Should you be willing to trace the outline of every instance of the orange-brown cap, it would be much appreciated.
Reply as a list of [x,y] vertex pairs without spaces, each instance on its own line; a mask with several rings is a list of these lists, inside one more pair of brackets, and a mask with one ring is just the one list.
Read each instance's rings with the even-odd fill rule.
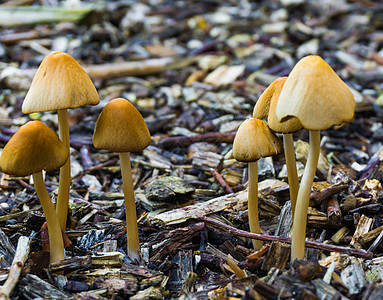
[[289,117],[297,117],[305,129],[312,130],[324,130],[341,123],[350,121],[354,117],[355,101],[352,93],[345,83],[339,77],[329,65],[320,57],[312,55],[303,58],[297,63],[288,77],[279,97],[276,112],[278,119],[283,121]]
[[93,83],[87,74],[77,61],[68,54],[61,52],[52,52],[44,58],[37,71],[22,106],[23,113],[27,113],[66,109],[80,107],[86,105],[95,105],[99,103],[99,97],[96,89]]
[[263,157],[273,156],[281,152],[283,147],[282,143],[274,133],[269,128],[266,123],[261,120],[253,118],[251,118],[244,121],[240,126],[236,134],[233,144],[233,155],[236,160],[244,162],[251,162],[256,161]]
[[20,127],[3,149],[0,159],[0,169],[5,173],[17,176],[25,176],[45,170],[48,171],[60,168],[67,161],[69,154],[68,150],[54,132],[46,125],[39,121],[31,121]]
[[275,132],[284,133],[292,133],[298,131],[302,129],[302,125],[297,118],[290,118],[284,122],[280,122],[276,116],[276,109],[280,94],[283,87],[288,77],[279,77],[271,83],[267,89],[265,90],[259,98],[254,108],[253,113],[254,118],[262,119],[268,116],[267,120],[269,128]]
[[118,152],[136,152],[144,149],[151,143],[151,137],[145,121],[139,112],[128,100],[122,98],[118,98],[109,102],[103,109],[96,123],[93,138],[93,145],[97,148]]

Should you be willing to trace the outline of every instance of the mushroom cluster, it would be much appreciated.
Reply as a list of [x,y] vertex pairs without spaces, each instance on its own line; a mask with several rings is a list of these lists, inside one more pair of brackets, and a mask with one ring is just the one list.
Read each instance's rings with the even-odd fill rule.
[[[275,80],[264,92],[257,101],[253,111],[253,117],[261,119],[266,118],[268,125],[272,131],[283,134],[283,139],[285,151],[285,158],[287,169],[293,219],[292,234],[291,260],[304,258],[307,215],[310,193],[317,167],[320,150],[320,130],[328,129],[332,126],[347,122],[353,118],[355,107],[355,101],[353,95],[347,86],[324,60],[318,56],[310,55],[300,60],[293,69],[288,77],[282,77]],[[309,153],[303,176],[299,185],[296,167],[294,146],[292,133],[302,129],[309,129],[310,139]],[[259,233],[259,227],[252,226],[250,222],[251,214],[250,209],[257,206],[250,203],[257,200],[257,194],[250,196],[251,182],[251,172],[249,164],[249,218],[251,232]],[[240,126],[235,139],[243,134]],[[258,151],[258,145],[255,143],[249,146]],[[236,153],[236,145],[234,141],[233,153]],[[234,158],[241,160],[237,153]]]
[[[26,114],[57,110],[58,116],[59,137],[46,125],[38,121],[33,121],[21,126],[4,148],[0,158],[0,169],[5,173],[16,176],[33,175],[35,189],[42,205],[48,228],[51,263],[64,259],[64,245],[62,233],[65,232],[68,208],[70,185],[70,146],[68,116],[67,109],[77,108],[86,105],[97,105],[100,101],[97,91],[91,80],[79,63],[68,54],[61,52],[52,52],[45,57],[37,71],[22,106],[22,111]],[[104,108],[96,124],[93,140],[95,147],[120,153],[123,188],[125,196],[128,245],[128,255],[132,260],[140,261],[140,253],[133,183],[130,164],[129,152],[139,151],[147,147],[151,141],[151,136],[143,118],[135,107],[127,100],[120,98],[111,101]],[[57,203],[55,208],[45,187],[42,171],[48,171],[60,168],[60,176]]]
[[42,171],[50,171],[61,167],[67,161],[69,154],[68,150],[53,131],[46,125],[39,121],[31,121],[20,127],[3,149],[0,159],[0,169],[5,173],[16,176],[23,176],[32,175],[34,180],[34,185],[46,218],[50,240],[50,262],[52,263],[64,259],[64,247],[61,228],[53,204],[45,186]]
[[320,151],[320,130],[325,130],[334,125],[338,125],[344,122],[349,122],[353,118],[355,109],[355,100],[351,91],[335,72],[321,57],[311,55],[300,60],[293,69],[288,77],[279,97],[276,113],[278,120],[282,122],[292,119],[297,119],[305,129],[309,130],[310,138],[309,152],[306,165],[298,193],[297,198],[292,230],[291,260],[304,258],[307,215],[310,195],[313,182],[317,167]]

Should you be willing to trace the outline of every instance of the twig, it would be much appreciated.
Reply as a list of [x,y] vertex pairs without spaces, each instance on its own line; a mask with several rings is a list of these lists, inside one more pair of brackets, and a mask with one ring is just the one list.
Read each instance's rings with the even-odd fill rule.
[[218,143],[232,143],[234,139],[236,132],[223,133],[217,132],[210,132],[208,133],[202,134],[186,137],[188,136],[181,136],[164,138],[160,143],[161,147],[167,148],[176,147],[186,147],[193,143],[199,142]]
[[347,189],[349,185],[345,184],[341,183],[342,184],[335,184],[331,186],[320,191],[315,191],[311,193],[310,197],[310,201],[314,202],[314,206],[321,204],[323,201]]
[[18,243],[14,259],[10,268],[9,274],[7,279],[3,286],[0,289],[0,300],[8,299],[12,291],[16,285],[18,281],[20,275],[24,264],[28,257],[30,249],[30,238],[23,236],[21,236],[18,241]]
[[229,186],[225,180],[221,175],[216,169],[211,169],[211,172],[212,174],[218,182],[225,190],[226,192],[230,194],[234,192],[233,191]]
[[[291,238],[287,237],[273,236],[261,234],[256,234],[237,229],[228,225],[222,223],[213,219],[206,217],[201,217],[198,219],[204,222],[213,226],[221,229],[236,236],[243,237],[265,241],[274,241],[291,244]],[[318,242],[306,241],[305,244],[306,247],[318,249],[326,251],[342,253],[368,259],[372,258],[373,253],[362,249],[356,249],[345,247],[339,246],[320,243]]]

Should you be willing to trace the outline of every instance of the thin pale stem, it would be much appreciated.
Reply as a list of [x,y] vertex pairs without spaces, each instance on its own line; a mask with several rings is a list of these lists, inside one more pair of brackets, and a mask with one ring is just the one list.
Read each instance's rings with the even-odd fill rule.
[[46,189],[42,174],[42,172],[33,174],[34,185],[38,196],[40,200],[43,209],[47,223],[49,236],[50,254],[50,263],[57,262],[64,259],[64,246],[63,242],[62,233],[55,211],[54,206],[48,193]]
[[320,131],[310,131],[310,141],[308,158],[298,193],[293,224],[292,233],[291,260],[300,259],[304,259],[307,216],[307,214],[311,190],[311,189],[316,171],[320,152]]
[[285,152],[285,158],[287,170],[289,187],[292,215],[293,220],[294,218],[295,209],[296,205],[296,201],[299,188],[299,183],[296,165],[295,152],[293,138],[293,134],[283,134],[283,140]]
[[136,260],[140,263],[140,249],[138,232],[137,219],[135,200],[133,182],[131,170],[130,160],[130,156],[129,152],[119,152],[120,158],[121,172],[122,176],[124,197],[125,199],[126,223],[127,233],[128,255],[132,260]]
[[[57,202],[56,207],[56,211],[57,215],[60,225],[61,230],[65,233],[66,225],[69,199],[70,185],[71,176],[70,163],[70,155],[66,162],[60,169],[59,185]],[[58,110],[59,136],[66,148],[70,151],[69,127],[68,122],[68,114],[66,109],[64,110]]]
[[[260,232],[258,205],[258,161],[248,163],[249,169],[249,176],[248,199],[248,215],[250,232],[259,234]],[[257,240],[253,239],[252,242],[255,250],[259,250],[262,246],[264,242]]]

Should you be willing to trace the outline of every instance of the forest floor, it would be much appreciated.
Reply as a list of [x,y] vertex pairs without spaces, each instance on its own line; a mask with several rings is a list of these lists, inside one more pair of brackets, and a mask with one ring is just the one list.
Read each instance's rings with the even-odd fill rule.
[[[66,260],[49,266],[49,253],[42,250],[41,227],[45,221],[41,206],[29,177],[11,177],[1,172],[0,191],[0,252],[2,256],[0,280],[6,280],[20,236],[28,237],[30,246],[21,275],[10,299],[170,299],[383,299],[383,244],[383,198],[381,182],[383,178],[383,80],[383,5],[378,1],[361,0],[185,1],[144,0],[140,1],[47,1],[10,0],[0,5],[0,146],[1,150],[20,126],[31,120],[40,120],[57,132],[57,112],[23,114],[21,107],[36,70],[44,57],[52,51],[67,52],[82,65],[94,82],[100,97],[100,104],[70,110],[71,190],[66,234],[71,243],[66,249]],[[354,119],[350,122],[321,132],[321,155],[309,206],[306,252],[306,259],[290,263],[289,233],[291,224],[289,193],[283,154],[259,160],[259,211],[264,247],[255,252],[248,235],[247,190],[247,164],[235,161],[232,152],[232,144],[236,131],[242,122],[251,116],[256,101],[268,85],[278,77],[288,75],[300,58],[311,54],[319,54],[346,83],[354,94],[356,106]],[[152,135],[152,142],[148,148],[131,156],[142,258],[141,264],[133,263],[126,255],[125,210],[118,153],[95,149],[91,141],[95,123],[103,107],[111,100],[120,97],[129,99],[141,113]],[[302,175],[307,156],[308,131],[302,130],[294,134],[298,172]],[[59,171],[46,173],[46,186],[54,202],[57,197]]]

